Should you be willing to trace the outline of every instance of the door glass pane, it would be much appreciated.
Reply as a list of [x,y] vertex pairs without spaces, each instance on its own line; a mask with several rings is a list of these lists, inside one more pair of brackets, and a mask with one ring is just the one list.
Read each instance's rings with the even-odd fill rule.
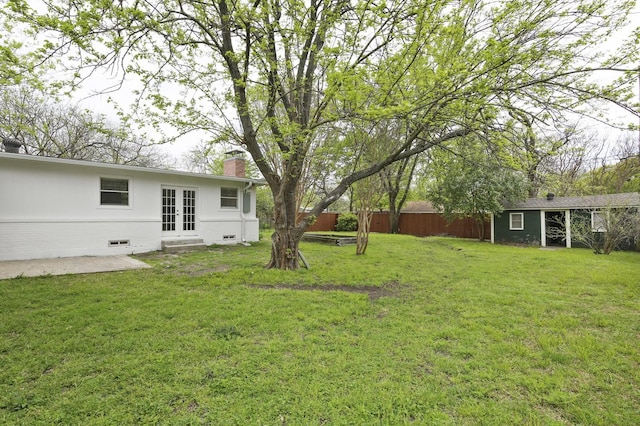
[[162,188],[162,231],[176,231],[176,210],[175,189]]
[[194,190],[184,190],[183,195],[183,230],[187,231],[191,231],[195,230],[195,202],[196,202]]

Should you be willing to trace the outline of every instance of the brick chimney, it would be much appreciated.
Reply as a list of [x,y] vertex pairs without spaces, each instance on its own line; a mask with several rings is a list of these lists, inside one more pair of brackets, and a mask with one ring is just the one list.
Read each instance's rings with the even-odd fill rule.
[[225,153],[224,170],[224,176],[237,177],[246,177],[246,165],[245,152],[240,150],[234,150]]
[[18,153],[20,152],[20,148],[22,144],[18,141],[14,139],[8,138],[3,138],[3,142],[5,150],[5,152],[10,153]]

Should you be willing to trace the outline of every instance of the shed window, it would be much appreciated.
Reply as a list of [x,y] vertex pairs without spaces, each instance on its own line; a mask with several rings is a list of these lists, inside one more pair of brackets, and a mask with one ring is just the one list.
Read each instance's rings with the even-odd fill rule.
[[522,213],[510,213],[509,217],[510,229],[511,230],[524,230],[524,214]]
[[606,232],[606,216],[605,212],[601,211],[592,211],[591,214],[591,218],[592,232]]
[[100,178],[100,205],[108,205],[129,206],[129,181],[126,179],[104,178]]
[[221,188],[221,207],[229,207],[238,208],[238,190],[235,188]]

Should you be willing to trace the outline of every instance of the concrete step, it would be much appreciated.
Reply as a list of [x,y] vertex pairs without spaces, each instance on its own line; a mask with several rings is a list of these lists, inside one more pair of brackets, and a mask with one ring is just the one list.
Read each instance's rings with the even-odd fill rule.
[[202,239],[180,239],[178,240],[168,240],[162,241],[162,251],[169,253],[174,253],[178,252],[189,251],[206,250],[207,246]]

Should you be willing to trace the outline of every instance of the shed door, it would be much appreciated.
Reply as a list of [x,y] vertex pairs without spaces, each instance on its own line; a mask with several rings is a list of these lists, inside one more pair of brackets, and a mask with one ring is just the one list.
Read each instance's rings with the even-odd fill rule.
[[196,190],[192,188],[162,187],[162,228],[163,234],[175,236],[190,235],[196,235]]
[[553,212],[546,211],[545,216],[545,222],[546,244],[548,246],[565,246],[566,236],[565,219],[565,215],[563,211]]

